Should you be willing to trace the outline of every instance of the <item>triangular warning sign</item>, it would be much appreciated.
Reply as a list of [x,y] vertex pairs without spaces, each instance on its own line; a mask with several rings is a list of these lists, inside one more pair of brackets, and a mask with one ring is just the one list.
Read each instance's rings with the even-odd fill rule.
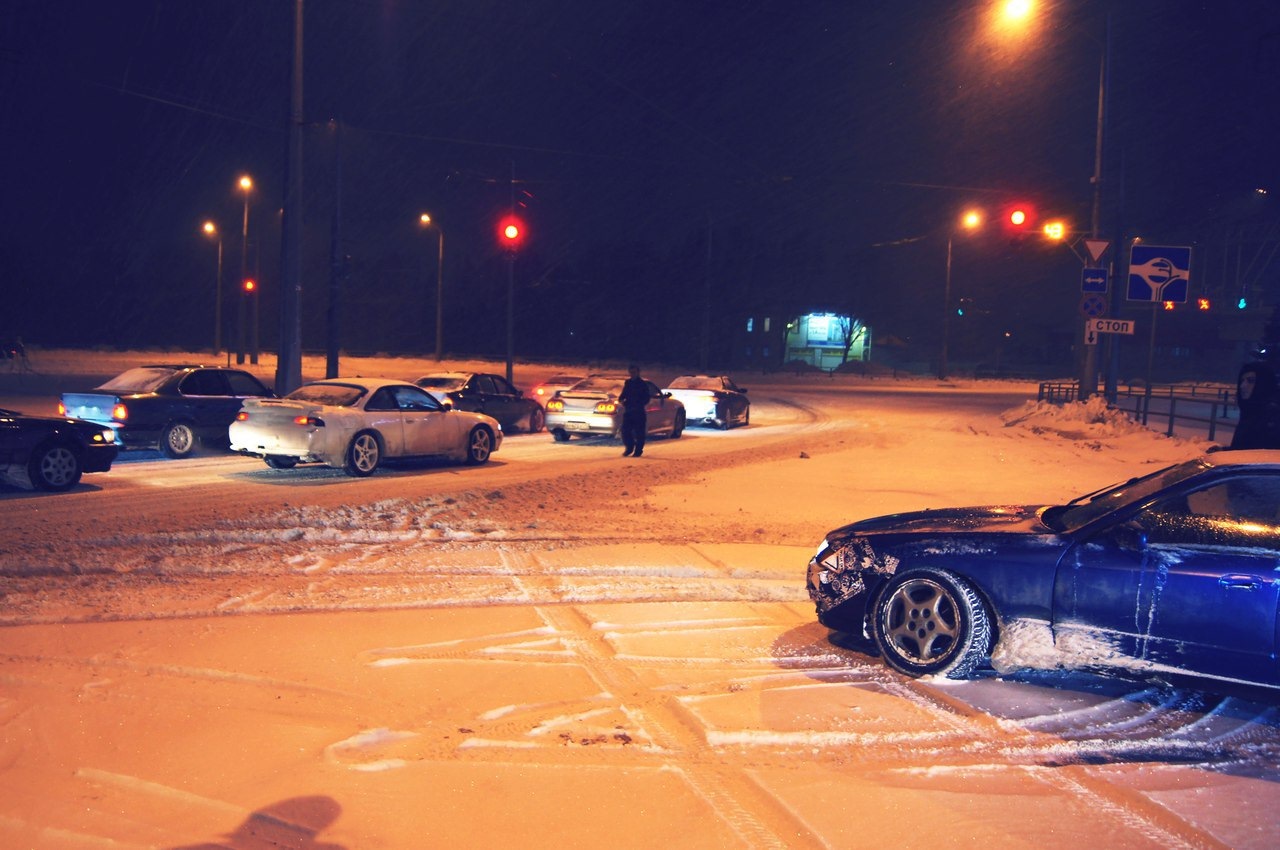
[[1082,240],[1092,263],[1097,263],[1108,248],[1110,244],[1109,240],[1093,239]]

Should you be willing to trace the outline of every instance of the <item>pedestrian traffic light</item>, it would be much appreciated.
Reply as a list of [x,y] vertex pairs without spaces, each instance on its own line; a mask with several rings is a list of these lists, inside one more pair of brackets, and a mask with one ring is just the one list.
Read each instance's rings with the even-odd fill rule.
[[1066,236],[1066,225],[1060,220],[1053,220],[1045,223],[1042,229],[1045,237],[1053,241],[1060,241]]
[[1238,310],[1243,310],[1247,308],[1247,300],[1245,297],[1241,297],[1238,301],[1236,306]]
[[522,246],[526,233],[523,221],[514,215],[508,215],[499,221],[499,242],[505,250],[514,252]]

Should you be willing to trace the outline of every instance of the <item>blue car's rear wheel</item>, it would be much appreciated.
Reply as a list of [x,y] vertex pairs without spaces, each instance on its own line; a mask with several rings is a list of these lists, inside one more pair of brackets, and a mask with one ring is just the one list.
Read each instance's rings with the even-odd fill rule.
[[969,677],[989,656],[992,643],[991,620],[978,594],[963,580],[944,570],[921,568],[898,573],[883,587],[872,610],[871,633],[886,663],[896,670],[910,676],[939,675],[960,679]]

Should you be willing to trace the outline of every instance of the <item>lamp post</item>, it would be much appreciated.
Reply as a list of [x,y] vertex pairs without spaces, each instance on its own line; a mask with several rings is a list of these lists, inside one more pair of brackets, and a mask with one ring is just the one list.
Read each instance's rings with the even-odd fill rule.
[[[1105,134],[1107,115],[1107,96],[1111,48],[1111,13],[1108,8],[1105,41],[1101,43],[1101,55],[1099,63],[1093,173],[1090,179],[1092,189],[1091,239],[1100,239]],[[1078,338],[1082,353],[1078,361],[1080,369],[1078,398],[1082,401],[1097,393],[1097,346],[1085,344],[1084,322],[1081,322]],[[1034,0],[1003,0],[997,19],[999,27],[1013,29],[1024,29],[1032,24],[1036,12]],[[1108,374],[1108,395],[1114,395],[1114,374]],[[1108,309],[1113,309],[1116,301],[1113,293],[1107,292]],[[1108,274],[1109,281],[1113,278],[1114,260]],[[1097,44],[1098,39],[1090,37]],[[1112,344],[1108,338],[1108,347]]]
[[[948,374],[948,364],[951,311],[951,286],[953,242],[956,231],[953,227],[948,233],[946,253],[944,296],[943,329],[939,359],[938,378],[945,379]],[[982,216],[975,210],[968,210],[962,216],[959,223],[962,230],[971,231],[981,228]]]
[[222,326],[222,292],[223,242],[220,233],[214,221],[206,221],[202,226],[203,233],[208,237],[216,239],[217,247],[217,259],[215,283],[215,296],[213,350],[214,355],[220,353],[222,346],[221,334]]
[[242,246],[241,269],[237,315],[238,319],[238,339],[236,364],[243,364],[245,360],[246,340],[246,299],[253,297],[245,284],[248,279],[248,231],[250,194],[253,187],[253,181],[247,174],[239,178],[238,185],[244,194],[242,233]]
[[443,274],[444,241],[443,232],[438,223],[434,221],[428,213],[422,213],[419,220],[423,227],[434,229],[437,233],[438,241],[436,282],[436,321],[435,344],[435,360],[442,361],[443,347]]

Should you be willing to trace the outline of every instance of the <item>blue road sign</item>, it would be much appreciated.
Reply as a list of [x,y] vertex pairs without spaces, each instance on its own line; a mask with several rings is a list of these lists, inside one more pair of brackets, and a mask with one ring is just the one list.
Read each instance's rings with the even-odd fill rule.
[[1081,303],[1080,307],[1082,315],[1088,318],[1096,318],[1105,314],[1107,307],[1106,299],[1100,295],[1096,294],[1088,294],[1083,297]]
[[1108,281],[1106,269],[1098,268],[1084,268],[1082,272],[1082,291],[1088,293],[1106,293],[1108,290]]
[[1127,298],[1131,301],[1166,302],[1185,303],[1188,299],[1190,275],[1191,248],[1134,244],[1131,250]]

